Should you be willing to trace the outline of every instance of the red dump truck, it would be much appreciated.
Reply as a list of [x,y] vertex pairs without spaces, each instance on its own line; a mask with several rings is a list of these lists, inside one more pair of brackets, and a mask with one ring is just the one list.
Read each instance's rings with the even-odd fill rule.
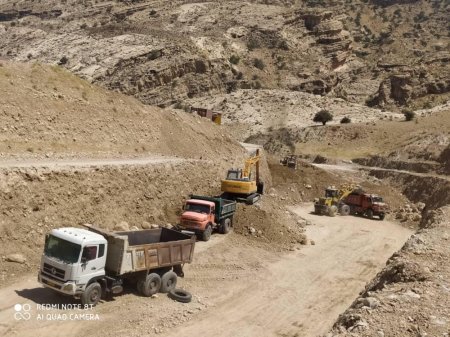
[[365,216],[371,219],[375,216],[378,216],[380,220],[384,219],[388,208],[387,205],[380,196],[373,194],[361,193],[353,192],[342,201],[350,207],[350,214],[355,215],[360,215]]

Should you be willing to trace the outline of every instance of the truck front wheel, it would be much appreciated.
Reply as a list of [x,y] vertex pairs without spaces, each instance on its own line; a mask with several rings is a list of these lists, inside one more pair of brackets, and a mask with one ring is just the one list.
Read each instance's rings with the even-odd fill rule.
[[88,285],[85,290],[81,296],[81,301],[82,305],[89,305],[93,306],[97,305],[101,298],[102,292],[102,290],[101,285],[97,282],[95,282]]
[[381,221],[385,219],[385,215],[386,214],[382,213],[380,215],[379,213],[379,218]]
[[366,213],[366,214],[369,219],[373,219],[373,211],[370,209],[368,209]]
[[212,229],[211,225],[208,225],[204,232],[202,234],[202,240],[205,241],[209,241],[210,238],[212,233]]

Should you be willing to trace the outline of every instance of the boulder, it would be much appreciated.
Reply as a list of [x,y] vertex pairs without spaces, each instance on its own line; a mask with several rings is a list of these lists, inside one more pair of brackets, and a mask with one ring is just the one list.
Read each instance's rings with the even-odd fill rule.
[[11,254],[7,256],[6,256],[5,260],[9,262],[20,263],[18,264],[23,264],[27,262],[27,260],[24,255],[23,255],[19,253],[13,253],[15,254]]
[[129,224],[127,222],[123,221],[119,223],[114,226],[114,230],[117,231],[127,231],[131,228],[129,228]]
[[380,305],[380,301],[377,299],[373,297],[367,297],[363,298],[360,298],[357,300],[356,307],[360,308],[363,307],[367,307],[371,309],[375,309],[376,308]]
[[149,229],[151,228],[151,224],[149,222],[145,221],[144,221],[141,226],[143,229]]

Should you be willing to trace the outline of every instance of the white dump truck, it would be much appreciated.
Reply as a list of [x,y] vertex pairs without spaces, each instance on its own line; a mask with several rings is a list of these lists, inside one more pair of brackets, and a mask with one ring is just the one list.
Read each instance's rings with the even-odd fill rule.
[[83,305],[96,305],[103,296],[122,293],[124,280],[135,285],[142,296],[150,296],[158,292],[169,292],[175,288],[177,281],[177,276],[183,276],[182,265],[192,262],[195,244],[195,236],[164,228],[134,231],[108,232],[90,225],[84,225],[88,229],[74,228],[66,228],[54,229],[46,236],[44,252],[42,257],[38,280],[44,287],[50,288],[60,293],[80,298]]

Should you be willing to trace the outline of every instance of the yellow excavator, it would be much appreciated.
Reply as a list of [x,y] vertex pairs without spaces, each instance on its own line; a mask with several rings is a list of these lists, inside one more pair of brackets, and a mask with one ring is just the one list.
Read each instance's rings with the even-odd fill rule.
[[[257,149],[255,154],[247,159],[245,162],[244,169],[233,169],[228,170],[227,177],[221,182],[222,198],[244,202],[251,205],[258,201],[263,193],[264,188],[264,184],[260,179],[260,163],[261,157],[259,149]],[[255,167],[255,176],[252,175],[253,167]]]
[[316,214],[323,215],[328,215],[334,217],[338,213],[345,216],[350,214],[350,207],[343,202],[343,198],[344,199],[353,192],[361,190],[361,186],[349,185],[342,185],[339,189],[334,186],[330,186],[326,188],[325,193],[325,197],[319,198],[314,199],[314,210]]

